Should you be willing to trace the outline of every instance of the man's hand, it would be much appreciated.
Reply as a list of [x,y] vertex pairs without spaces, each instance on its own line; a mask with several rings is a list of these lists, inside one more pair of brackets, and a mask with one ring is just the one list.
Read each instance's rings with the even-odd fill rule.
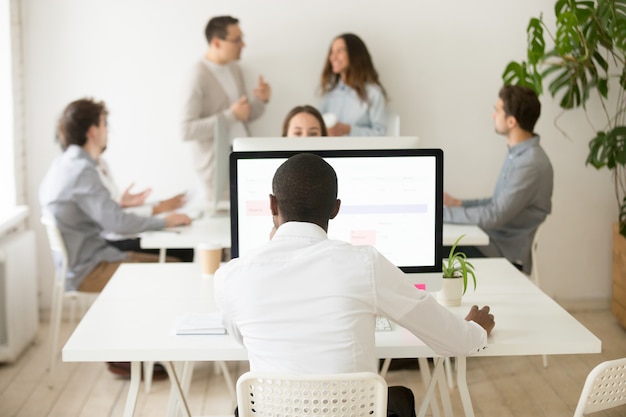
[[453,197],[447,193],[443,192],[443,202],[444,206],[453,207],[462,205],[462,200]]
[[253,91],[254,96],[261,101],[265,103],[269,101],[271,93],[271,88],[269,84],[265,82],[262,76],[259,76],[258,83],[257,87]]
[[249,119],[250,111],[250,106],[246,96],[244,94],[241,98],[231,105],[230,109],[233,114],[237,120],[242,121],[246,121]]
[[172,211],[177,209],[183,206],[185,202],[185,193],[181,193],[169,199],[164,200],[159,202],[158,204],[153,207],[153,216],[160,213]]
[[165,217],[166,223],[166,227],[173,227],[178,226],[187,225],[191,224],[192,221],[190,217],[185,214],[177,213],[171,213]]
[[145,190],[135,194],[131,193],[130,191],[134,185],[132,182],[124,191],[121,197],[119,202],[122,208],[141,206],[145,203],[145,201],[150,194],[152,190],[149,188]]
[[490,306],[485,306],[479,309],[477,305],[473,305],[470,310],[468,314],[464,319],[468,321],[473,321],[480,325],[486,330],[488,335],[490,334],[495,325],[494,317],[493,314],[490,314]]
[[341,136],[348,135],[351,131],[351,126],[347,124],[341,123],[337,123],[332,127],[327,129],[329,137],[330,136]]

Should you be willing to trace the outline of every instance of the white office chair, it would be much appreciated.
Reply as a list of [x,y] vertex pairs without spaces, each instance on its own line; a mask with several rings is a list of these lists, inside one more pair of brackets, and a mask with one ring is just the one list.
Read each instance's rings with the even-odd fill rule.
[[84,312],[86,305],[93,300],[95,294],[76,291],[66,291],[65,287],[68,263],[68,255],[60,232],[53,220],[42,217],[41,222],[46,228],[49,244],[55,263],[55,274],[52,294],[51,307],[50,330],[50,360],[48,370],[51,376],[53,375],[58,353],[60,326],[62,318],[63,306],[64,299],[68,298],[70,302],[70,323],[73,325],[75,321],[77,304],[80,302],[82,307],[81,314]]
[[368,372],[327,375],[286,375],[258,372],[247,372],[238,379],[236,388],[239,417],[261,417],[283,415],[294,417],[329,415],[336,415],[360,417],[387,417],[387,385],[384,379],[377,374]]
[[540,287],[539,273],[538,266],[538,244],[541,233],[542,227],[545,222],[541,223],[536,229],[534,237],[531,248],[531,257],[532,267],[530,275],[530,279],[534,282],[537,287]]
[[396,137],[400,136],[400,118],[398,114],[391,110],[387,108],[387,136],[392,136]]
[[[42,216],[41,223],[45,226],[51,251],[55,265],[55,275],[52,294],[50,326],[50,360],[48,369],[50,376],[50,384],[52,384],[58,351],[60,327],[62,318],[64,299],[69,299],[70,303],[69,321],[71,325],[75,324],[77,304],[79,304],[80,310],[80,316],[82,316],[89,305],[93,302],[97,295],[96,293],[81,292],[76,290],[67,292],[65,288],[68,263],[68,258],[67,251],[60,232],[54,220]],[[149,392],[151,387],[154,362],[144,362],[144,379],[145,391]]]
[[580,396],[579,401],[573,417],[582,417],[588,414],[621,406],[626,405],[626,358],[622,358],[615,360],[602,362],[589,372],[587,377]]

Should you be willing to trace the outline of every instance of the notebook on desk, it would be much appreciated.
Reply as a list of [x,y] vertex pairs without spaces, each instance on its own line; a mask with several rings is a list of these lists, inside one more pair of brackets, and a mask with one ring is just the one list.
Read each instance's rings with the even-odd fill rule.
[[[443,200],[443,152],[438,149],[404,149],[358,150],[331,150],[309,151],[323,157],[337,172],[339,187],[339,198],[343,201],[337,217],[329,222],[328,238],[342,240],[355,244],[368,244],[375,247],[392,262],[406,273],[409,280],[427,291],[437,291],[442,287],[441,267]],[[264,151],[260,152],[232,152],[230,164],[231,196],[231,248],[233,258],[244,254],[266,242],[272,222],[268,196],[271,192],[272,177],[281,163],[299,151]]]

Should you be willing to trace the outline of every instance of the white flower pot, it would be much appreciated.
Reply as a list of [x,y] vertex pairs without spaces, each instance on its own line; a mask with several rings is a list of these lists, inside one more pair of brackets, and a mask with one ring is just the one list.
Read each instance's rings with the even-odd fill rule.
[[457,278],[443,278],[442,288],[437,294],[437,298],[440,304],[447,306],[457,306],[461,304],[461,300],[463,293],[463,280],[461,276]]

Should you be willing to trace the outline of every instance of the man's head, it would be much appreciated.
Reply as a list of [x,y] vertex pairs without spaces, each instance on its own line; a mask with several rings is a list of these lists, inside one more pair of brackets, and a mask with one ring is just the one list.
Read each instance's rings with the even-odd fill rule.
[[516,126],[525,131],[532,134],[535,125],[540,115],[541,107],[537,94],[531,89],[527,87],[508,85],[504,85],[499,92],[499,99],[496,104],[494,114],[495,127],[497,132],[503,134],[507,134],[512,128]]
[[104,102],[97,102],[90,98],[86,98],[72,102],[66,106],[58,122],[57,131],[59,142],[64,150],[70,145],[76,145],[82,147],[90,145],[100,149],[100,153],[106,148],[107,142],[107,119],[108,111]]
[[340,202],[337,198],[338,187],[336,174],[333,168],[319,156],[313,154],[303,153],[292,156],[277,169],[272,182],[273,195],[270,196],[270,203],[276,229],[287,221],[296,221],[314,223],[327,230],[328,226],[328,221],[336,216],[339,210]]
[[242,50],[245,45],[243,38],[243,34],[238,24],[238,19],[228,16],[219,16],[210,19],[205,29],[205,36],[210,48],[210,59],[215,62],[221,64],[225,64],[234,61],[239,60]]

